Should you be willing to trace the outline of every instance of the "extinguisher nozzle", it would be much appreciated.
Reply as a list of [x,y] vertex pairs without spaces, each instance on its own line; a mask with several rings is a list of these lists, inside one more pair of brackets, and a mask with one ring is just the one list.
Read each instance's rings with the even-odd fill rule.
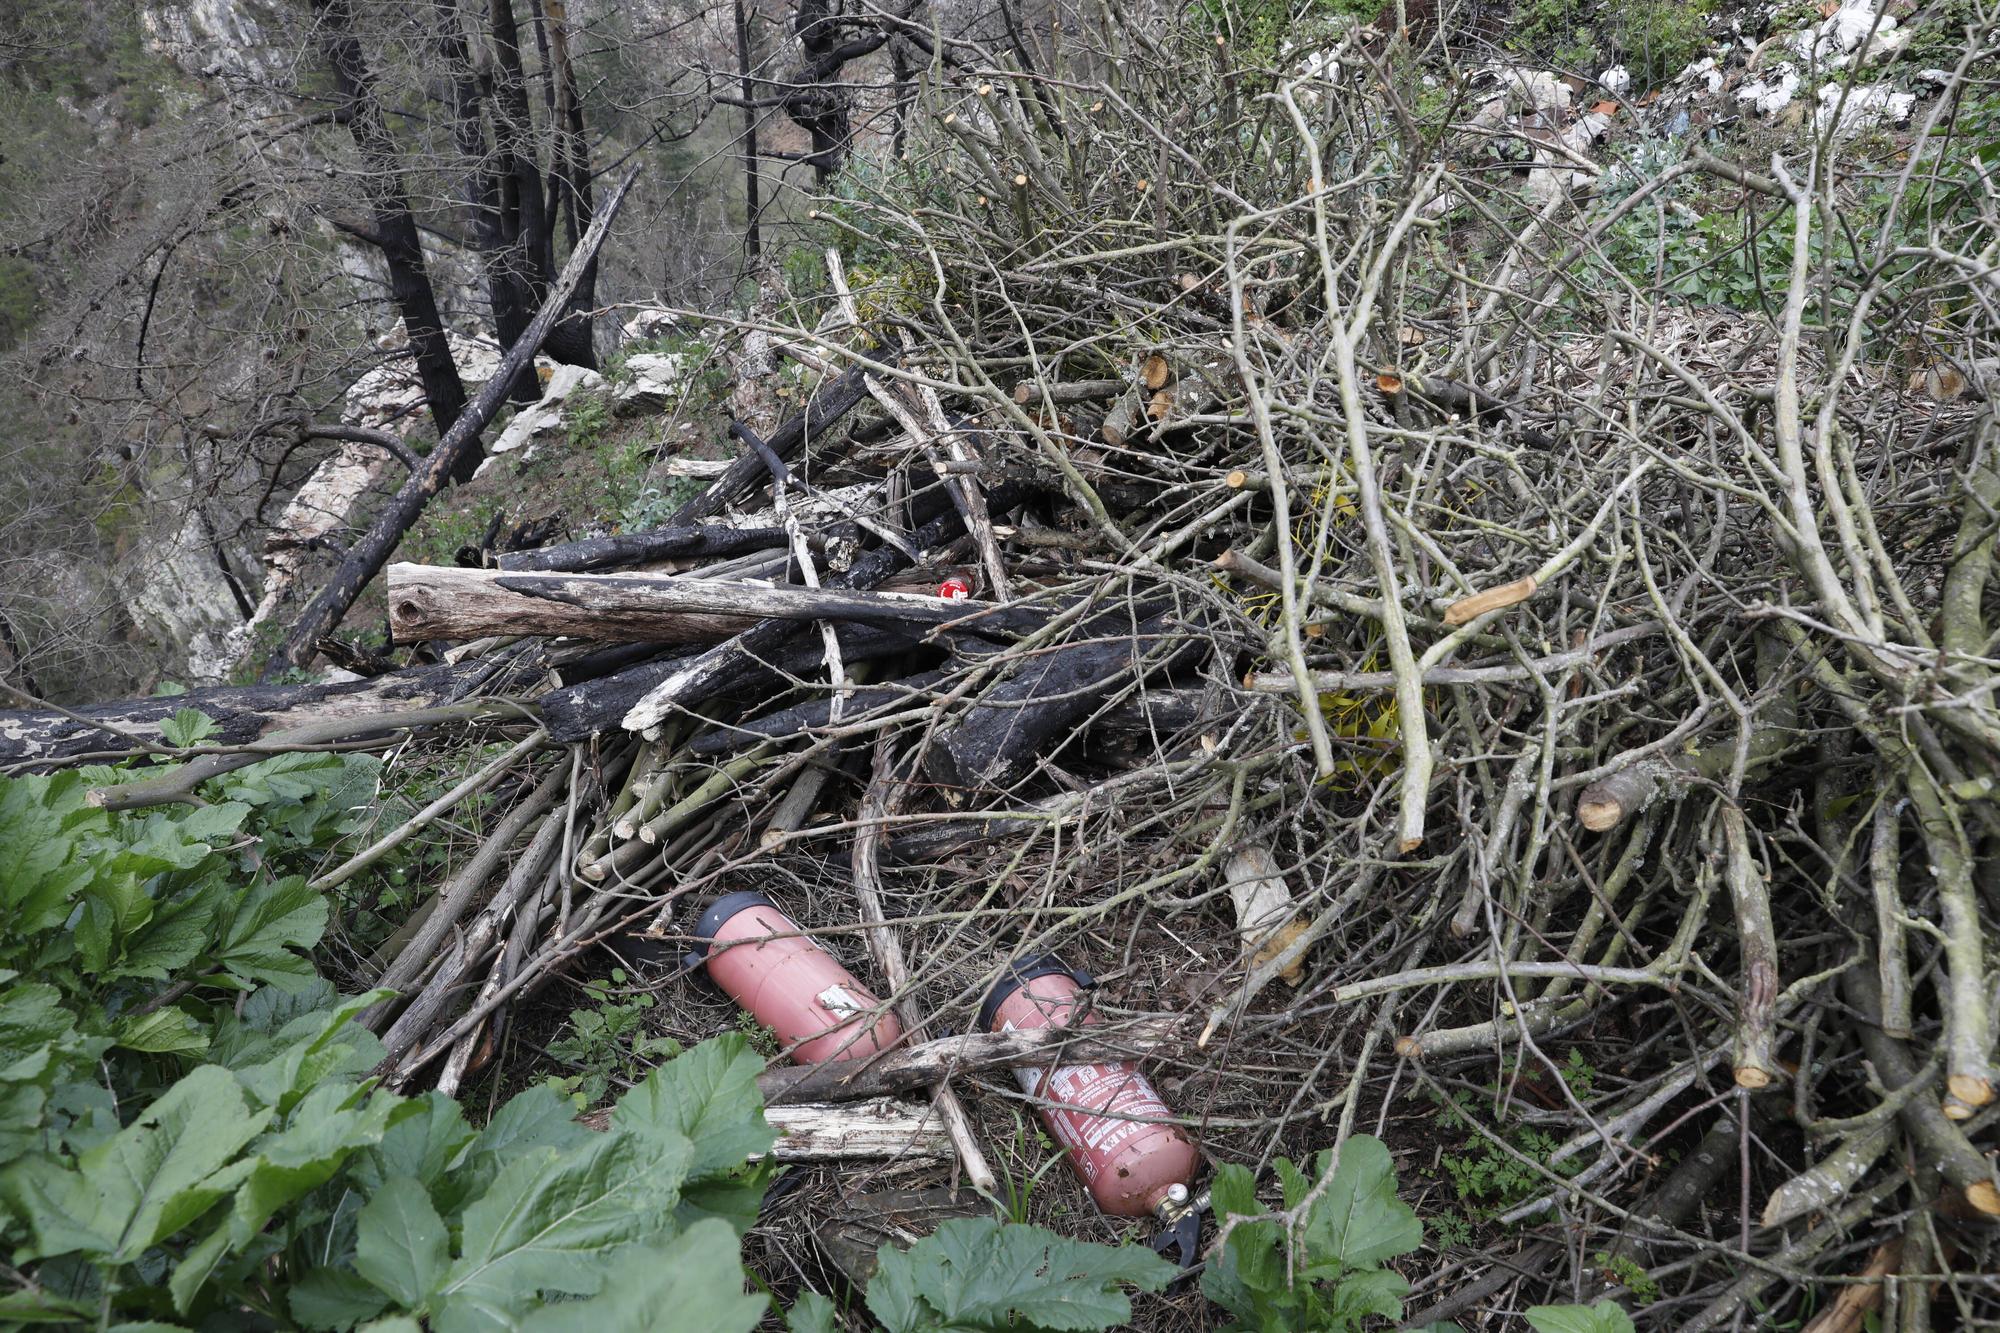
[[1162,1255],[1175,1260],[1179,1268],[1185,1273],[1195,1267],[1199,1254],[1199,1238],[1201,1223],[1201,1212],[1198,1208],[1187,1207],[1171,1219],[1152,1239],[1151,1248]]

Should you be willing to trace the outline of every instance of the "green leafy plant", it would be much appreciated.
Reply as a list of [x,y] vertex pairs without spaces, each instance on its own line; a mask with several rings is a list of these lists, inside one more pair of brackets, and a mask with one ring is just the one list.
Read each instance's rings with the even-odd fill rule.
[[1098,1330],[1124,1325],[1131,1317],[1130,1303],[1119,1284],[1154,1292],[1163,1289],[1178,1270],[1151,1251],[1134,1246],[1113,1247],[1074,1241],[1037,1227],[985,1219],[952,1219],[905,1251],[885,1249],[867,1289],[868,1308],[889,1333],[932,1333],[944,1330],[1004,1330],[1033,1333],[1039,1330]]
[[1443,1213],[1429,1220],[1428,1225],[1433,1245],[1441,1250],[1470,1244],[1473,1234],[1473,1222],[1461,1213],[1454,1211]]
[[632,1082],[650,1061],[678,1054],[682,1047],[671,1038],[647,1036],[643,1021],[656,1002],[650,994],[641,993],[621,998],[614,988],[624,986],[628,979],[623,970],[614,968],[607,982],[585,984],[584,989],[597,1003],[571,1011],[569,1028],[548,1046],[548,1054],[574,1070],[571,1074],[551,1077],[548,1084],[582,1110],[603,1100],[613,1080]]
[[1610,1300],[1601,1300],[1590,1306],[1572,1305],[1531,1307],[1524,1316],[1535,1333],[1636,1333],[1633,1322],[1623,1309]]
[[563,424],[568,442],[572,449],[580,451],[594,447],[601,438],[611,421],[611,404],[609,398],[599,393],[579,391],[570,396],[563,406]]
[[[476,1131],[451,1099],[391,1095],[368,1077],[385,1053],[356,1017],[388,993],[339,997],[308,956],[328,923],[328,902],[288,870],[339,836],[376,783],[377,761],[363,756],[289,753],[237,771],[201,788],[206,804],[108,813],[84,799],[90,788],[160,774],[161,768],[90,769],[0,782],[0,1074],[0,1230],[13,1264],[0,1322],[349,1328],[372,1318],[427,1318],[434,1329],[645,1327],[638,1310],[667,1300],[703,1328],[750,1329],[766,1303],[744,1294],[737,1245],[761,1198],[768,1170],[744,1164],[771,1144],[754,1081],[764,1062],[728,1036],[664,1065],[622,1098],[601,1135],[574,1123],[569,1105],[543,1088],[520,1094]],[[189,709],[169,722],[181,742],[201,739],[209,721]]]
[[1217,1218],[1227,1229],[1222,1251],[1213,1257],[1201,1280],[1203,1293],[1235,1317],[1234,1329],[1274,1333],[1308,1329],[1336,1333],[1359,1330],[1368,1317],[1400,1319],[1408,1283],[1385,1262],[1415,1250],[1422,1242],[1422,1227],[1412,1209],[1397,1196],[1394,1169],[1386,1146],[1371,1136],[1357,1135],[1338,1151],[1319,1154],[1310,1178],[1284,1158],[1276,1163],[1287,1222],[1268,1213],[1257,1201],[1252,1173],[1232,1163],[1219,1167],[1210,1191]]
[[1593,1259],[1606,1279],[1626,1288],[1640,1304],[1648,1304],[1659,1297],[1659,1285],[1642,1266],[1628,1256],[1599,1250]]

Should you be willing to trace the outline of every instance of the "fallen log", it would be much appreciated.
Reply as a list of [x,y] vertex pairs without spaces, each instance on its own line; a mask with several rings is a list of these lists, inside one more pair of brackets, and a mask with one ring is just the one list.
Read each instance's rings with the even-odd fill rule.
[[1034,381],[1022,381],[1013,391],[1014,402],[1023,406],[1037,406],[1045,403],[1063,405],[1113,398],[1127,389],[1127,382],[1121,379],[1102,379],[1050,383],[1045,390]]
[[598,571],[679,558],[719,558],[787,545],[788,538],[783,528],[735,529],[719,525],[699,525],[656,529],[581,540],[524,551],[507,552],[498,558],[498,569],[511,572],[559,571],[576,572]]
[[[783,739],[830,723],[833,699],[829,696],[774,711],[757,718],[718,727],[694,737],[687,746],[688,754],[705,757],[721,754],[765,740]],[[1091,732],[1106,731],[1168,736],[1198,722],[1205,694],[1201,689],[1173,690],[1149,690],[1142,698],[1122,703],[1090,721]],[[849,721],[887,705],[919,702],[937,695],[936,687],[949,677],[948,671],[935,670],[855,690],[844,697],[842,719]]]
[[1122,613],[1097,620],[1095,637],[1032,657],[1011,678],[982,694],[978,701],[931,743],[925,758],[926,771],[940,784],[965,789],[1005,787],[1022,776],[1063,736],[1103,706],[1106,689],[1123,678],[1142,680],[1153,672],[1194,665],[1210,648],[1207,636],[1161,613],[1132,626]]
[[[809,440],[823,434],[869,395],[865,380],[869,364],[858,364],[822,386],[812,397],[803,411],[785,421],[763,442],[779,457],[788,460],[800,452]],[[768,474],[764,463],[754,450],[746,447],[741,455],[699,495],[676,510],[668,519],[667,527],[689,526],[713,516],[751,492]]]
[[[784,708],[739,724],[727,724],[698,735],[686,746],[689,755],[706,757],[732,751],[761,741],[786,738],[828,723],[833,713],[833,695]],[[921,673],[879,685],[855,689],[840,698],[842,719],[849,721],[883,707],[935,697],[935,688],[951,674],[941,669]]]
[[459,460],[478,444],[480,434],[507,399],[516,376],[528,365],[554,324],[566,316],[569,299],[594,257],[638,173],[636,166],[616,187],[577,244],[533,320],[504,355],[488,382],[446,430],[420,470],[414,473],[362,536],[348,551],[330,579],[301,614],[284,643],[263,665],[263,678],[267,681],[288,667],[304,667],[314,655],[319,641],[339,623],[349,607],[387,562],[404,535],[454,473]]
[[[690,707],[727,689],[801,627],[796,622],[770,619],[713,648],[667,674],[626,713],[622,725],[629,730],[643,731],[656,726],[674,709]],[[893,547],[880,547],[863,554],[845,571],[823,581],[823,591],[872,589],[910,563],[907,556]],[[918,531],[911,545],[920,552],[937,548],[963,532],[963,518],[954,510],[938,515]],[[1000,515],[1021,502],[1031,490],[1026,484],[1009,483],[992,489],[985,498],[989,514]]]
[[[609,674],[581,680],[545,694],[537,701],[552,738],[560,743],[579,740],[614,727],[645,696],[665,679],[702,656],[700,650],[684,650],[635,663]],[[814,671],[824,663],[823,644],[818,636],[803,636],[781,642],[766,658],[746,662],[726,690],[769,689],[787,678]],[[918,644],[913,636],[893,630],[848,623],[836,628],[843,661],[850,664],[904,654]]]
[[714,642],[768,620],[852,622],[921,631],[953,626],[978,634],[1032,628],[1044,615],[1021,608],[990,608],[934,596],[638,574],[511,573],[398,563],[387,571],[391,629],[399,641],[475,639],[489,635],[543,635],[607,641]]
[[202,689],[178,695],[115,702],[72,710],[0,710],[0,764],[17,765],[60,761],[94,753],[120,754],[166,744],[160,725],[183,708],[199,710],[218,727],[203,743],[210,747],[247,744],[271,732],[323,721],[367,716],[439,704],[461,696],[462,691],[491,671],[490,663],[471,663],[415,668],[358,681]]
[[[883,1098],[840,1104],[797,1104],[766,1108],[765,1121],[778,1133],[768,1157],[779,1162],[869,1159],[949,1159],[953,1151],[938,1116],[928,1107]],[[610,1125],[612,1112],[606,1108],[577,1117],[582,1126],[601,1133]]]
[[1162,1014],[1086,1028],[1064,1027],[966,1034],[936,1039],[889,1052],[878,1058],[775,1068],[759,1076],[758,1085],[767,1103],[774,1106],[803,1101],[821,1102],[884,1096],[927,1088],[960,1074],[995,1069],[1132,1058],[1187,1046],[1192,1024],[1185,1016]]
[[124,810],[191,800],[197,788],[213,779],[250,766],[276,754],[323,748],[339,742],[356,741],[450,723],[532,716],[527,705],[512,700],[484,699],[426,709],[321,719],[277,731],[237,749],[197,754],[186,763],[171,765],[158,777],[94,788],[85,795],[88,805],[105,810]]

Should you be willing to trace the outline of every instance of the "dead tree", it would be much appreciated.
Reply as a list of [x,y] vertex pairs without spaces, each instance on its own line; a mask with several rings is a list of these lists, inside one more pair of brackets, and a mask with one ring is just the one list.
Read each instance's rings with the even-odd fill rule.
[[[402,173],[401,156],[382,109],[375,78],[362,49],[357,23],[349,0],[312,0],[322,48],[334,76],[339,103],[338,116],[348,127],[361,158],[364,174],[362,187],[372,207],[372,222],[364,229],[348,223],[342,228],[380,250],[388,270],[392,299],[403,320],[437,434],[443,438],[465,408],[466,395],[449,347]],[[454,463],[453,479],[468,479],[484,455],[476,440]]]

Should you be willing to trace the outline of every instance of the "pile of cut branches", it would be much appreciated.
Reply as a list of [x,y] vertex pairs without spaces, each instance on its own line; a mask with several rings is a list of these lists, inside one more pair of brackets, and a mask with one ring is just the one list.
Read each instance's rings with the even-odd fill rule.
[[[1411,1270],[1422,1318],[1466,1318],[1610,1291],[1647,1327],[1693,1329],[1880,1311],[1902,1329],[1999,1317],[1994,1064],[2000,909],[2000,418],[1993,249],[2000,187],[1956,131],[1989,24],[1900,155],[1867,153],[1831,122],[1740,165],[1688,145],[1600,168],[1457,72],[1413,102],[1419,55],[1359,28],[1260,71],[1203,28],[1158,38],[1113,23],[1046,69],[941,50],[912,113],[904,159],[824,201],[826,293],[754,327],[816,384],[797,416],[736,425],[737,461],[662,529],[505,555],[489,569],[391,568],[387,591],[397,639],[475,644],[405,688],[520,742],[438,805],[511,777],[517,800],[363,981],[402,993],[376,1013],[390,1083],[455,1089],[494,1055],[501,1016],[606,948],[660,989],[666,1028],[695,1037],[734,1024],[727,1005],[657,961],[696,944],[700,907],[728,890],[762,890],[900,1012],[911,1048],[798,1084],[817,1100],[935,1090],[958,1166],[984,1190],[1033,1105],[1003,1068],[1035,1052],[960,1036],[1009,962],[1049,951],[1097,976],[1098,1041],[1143,1057],[1210,1160],[1259,1168],[1371,1130],[1398,1152],[1424,1215],[1465,1219],[1481,1246]],[[1673,292],[1666,224],[1686,193],[1747,218],[1783,257],[1753,310],[1690,306]],[[410,720],[349,709],[298,744],[379,734]],[[1518,140],[1564,182],[1528,192],[1503,148]],[[1150,1327],[1205,1318],[1192,1289],[1153,1302]],[[221,700],[267,739],[275,700]],[[382,853],[378,843],[314,881],[329,889]],[[1081,1197],[1048,1176],[1037,1209]],[[85,732],[44,719],[75,754]]]

